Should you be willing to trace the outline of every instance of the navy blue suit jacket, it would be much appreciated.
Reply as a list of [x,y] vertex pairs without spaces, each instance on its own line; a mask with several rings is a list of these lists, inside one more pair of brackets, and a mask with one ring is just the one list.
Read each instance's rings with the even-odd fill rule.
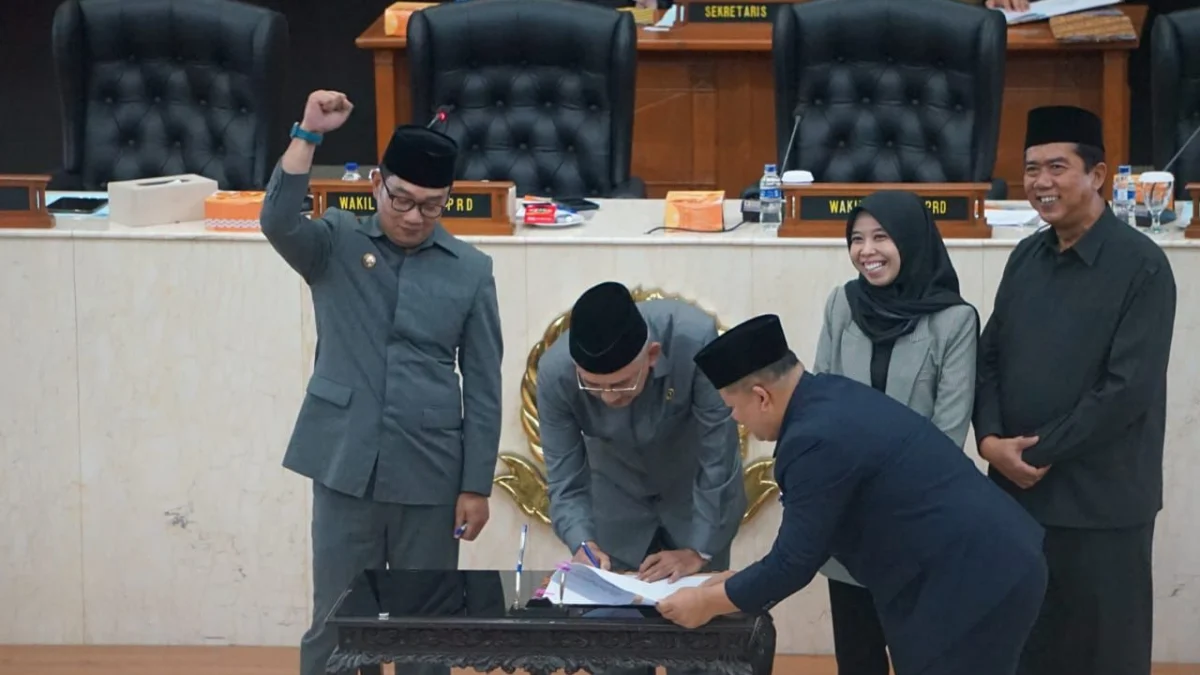
[[761,612],[806,586],[830,556],[836,556],[854,577],[872,592],[897,672],[919,671],[960,639],[1043,561],[1041,528],[1014,499],[993,484],[948,436],[917,412],[864,384],[837,375],[804,373],[790,399],[776,448],[775,476],[782,492],[783,520],[773,547],[764,558],[726,580],[728,598],[744,612]]

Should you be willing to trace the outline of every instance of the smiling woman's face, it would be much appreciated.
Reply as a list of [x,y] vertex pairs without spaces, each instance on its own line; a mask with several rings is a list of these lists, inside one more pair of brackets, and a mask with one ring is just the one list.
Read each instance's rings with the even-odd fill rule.
[[887,286],[895,280],[900,270],[901,260],[897,247],[887,232],[871,214],[864,211],[858,214],[852,229],[849,247],[849,256],[852,263],[868,282],[874,286]]

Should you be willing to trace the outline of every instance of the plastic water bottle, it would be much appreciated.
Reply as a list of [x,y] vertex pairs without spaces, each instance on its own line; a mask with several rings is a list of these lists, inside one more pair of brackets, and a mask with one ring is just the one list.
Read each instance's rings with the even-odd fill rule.
[[359,172],[357,163],[353,162],[349,162],[345,164],[345,172],[342,177],[342,180],[347,181],[357,181],[362,180],[362,176]]
[[768,162],[765,166],[764,173],[760,180],[759,186],[760,216],[760,223],[765,230],[772,232],[777,231],[782,222],[782,196],[781,179],[777,173],[776,165]]
[[1113,178],[1113,190],[1112,209],[1116,217],[1123,222],[1136,226],[1136,188],[1132,179],[1132,169],[1130,165],[1121,165]]

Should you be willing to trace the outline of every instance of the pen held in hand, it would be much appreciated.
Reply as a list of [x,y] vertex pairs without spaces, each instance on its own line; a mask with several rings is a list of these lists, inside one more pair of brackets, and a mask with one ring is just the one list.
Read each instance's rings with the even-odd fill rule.
[[601,568],[601,564],[597,557],[594,555],[587,543],[588,542],[584,542],[580,545],[585,554],[593,566],[597,568]]
[[466,533],[468,525],[465,523],[457,527],[453,534],[454,538],[459,539]]

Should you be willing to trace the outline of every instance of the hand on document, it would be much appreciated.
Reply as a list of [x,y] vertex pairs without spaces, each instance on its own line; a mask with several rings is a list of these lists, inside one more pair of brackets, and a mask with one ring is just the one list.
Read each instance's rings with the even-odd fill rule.
[[705,625],[715,617],[728,611],[730,606],[722,585],[724,581],[733,575],[734,571],[726,571],[708,577],[699,587],[682,588],[658,602],[656,608],[661,615],[676,624],[690,629]]
[[705,561],[698,553],[690,549],[663,551],[648,556],[642,563],[638,571],[638,579],[645,581],[654,582],[666,578],[672,583],[698,572],[703,568]]
[[552,576],[543,597],[556,604],[583,606],[601,606],[614,607],[655,605],[681,588],[700,586],[709,578],[705,575],[685,577],[674,583],[664,580],[651,583],[639,580],[633,574],[621,574],[599,569],[588,563],[571,563],[565,572],[559,571]]
[[708,596],[713,592],[711,588],[682,588],[658,603],[657,610],[665,618],[685,628],[693,629],[706,624],[717,615],[710,607]]

